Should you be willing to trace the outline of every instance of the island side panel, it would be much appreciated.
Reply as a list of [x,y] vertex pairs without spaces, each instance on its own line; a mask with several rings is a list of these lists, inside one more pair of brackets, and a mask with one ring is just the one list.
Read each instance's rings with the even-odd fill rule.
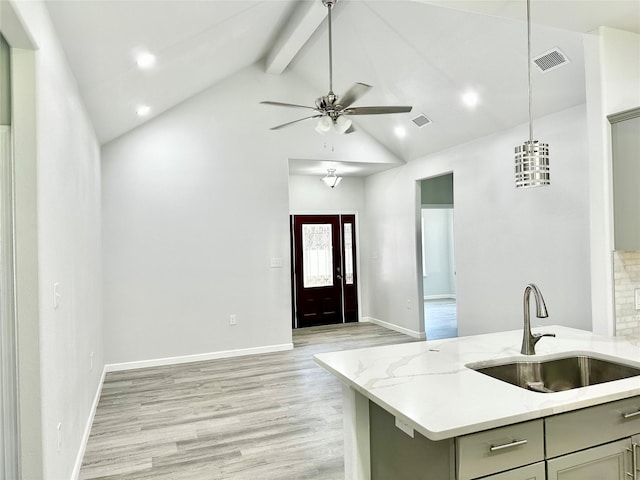
[[412,438],[395,426],[395,417],[385,410],[374,403],[369,401],[371,480],[455,480],[455,462],[454,443],[453,439],[434,441],[428,439],[414,430]]
[[345,480],[371,480],[370,463],[370,439],[369,416],[369,400],[347,385],[343,384],[342,388],[343,394],[344,449],[345,475]]

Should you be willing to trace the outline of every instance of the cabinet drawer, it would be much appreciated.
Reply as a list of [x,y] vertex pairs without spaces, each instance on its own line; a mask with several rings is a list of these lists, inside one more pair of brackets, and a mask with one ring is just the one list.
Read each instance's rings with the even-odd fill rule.
[[546,458],[551,458],[630,436],[640,432],[640,414],[632,415],[640,411],[640,396],[622,400],[549,417],[545,418],[546,442]]
[[534,463],[544,459],[544,447],[543,420],[536,420],[494,429],[456,438],[456,461],[459,480],[467,480],[511,469],[517,467]]
[[511,470],[501,473],[482,478],[482,480],[545,480],[545,462],[540,462],[535,464]]

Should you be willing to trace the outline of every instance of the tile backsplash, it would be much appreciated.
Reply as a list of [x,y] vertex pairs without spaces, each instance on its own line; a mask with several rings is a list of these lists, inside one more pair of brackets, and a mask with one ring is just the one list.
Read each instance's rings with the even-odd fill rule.
[[614,278],[615,311],[616,321],[616,335],[625,337],[633,343],[640,346],[640,311],[635,309],[635,290],[640,288],[640,251],[615,251],[613,254]]

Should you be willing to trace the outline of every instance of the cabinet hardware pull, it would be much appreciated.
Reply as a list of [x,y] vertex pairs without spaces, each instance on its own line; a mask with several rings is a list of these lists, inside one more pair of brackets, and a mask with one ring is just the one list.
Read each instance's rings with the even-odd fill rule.
[[628,419],[640,415],[640,410],[637,410],[639,411],[628,413],[622,413],[622,417],[625,419]]
[[513,440],[512,442],[504,444],[498,445],[492,445],[490,446],[490,450],[491,452],[498,451],[504,449],[513,447],[526,444],[528,441],[525,439],[521,440]]
[[631,453],[632,467],[632,472],[625,472],[626,476],[632,478],[632,480],[638,480],[637,473],[638,473],[637,456],[637,452],[639,445],[636,443],[632,443],[632,448],[626,448],[627,451]]

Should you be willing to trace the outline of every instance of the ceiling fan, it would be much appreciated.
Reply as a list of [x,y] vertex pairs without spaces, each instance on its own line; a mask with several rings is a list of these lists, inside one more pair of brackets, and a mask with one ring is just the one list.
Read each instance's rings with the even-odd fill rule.
[[412,106],[377,106],[351,107],[352,104],[372,87],[363,83],[356,83],[342,96],[336,95],[333,91],[332,41],[332,28],[331,15],[332,9],[338,0],[321,0],[328,10],[329,52],[329,93],[316,99],[315,107],[295,104],[271,101],[264,101],[259,103],[287,107],[310,109],[314,111],[313,115],[272,127],[271,130],[276,130],[309,119],[319,119],[315,129],[320,133],[327,133],[333,126],[339,133],[350,133],[354,131],[351,120],[345,117],[352,115],[362,115],[403,113],[412,111]]

